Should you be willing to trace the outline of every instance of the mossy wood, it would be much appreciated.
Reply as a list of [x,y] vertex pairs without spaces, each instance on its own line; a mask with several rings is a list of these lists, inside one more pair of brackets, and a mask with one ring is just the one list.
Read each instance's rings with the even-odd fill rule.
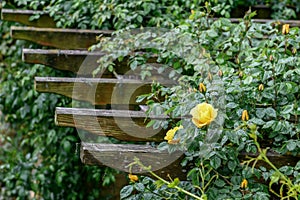
[[[27,10],[7,9],[2,9],[1,16],[2,20],[9,21],[17,22],[25,25],[37,27],[46,28],[55,28],[56,26],[56,24],[52,17],[51,17],[47,14],[45,14],[41,11]],[[31,20],[30,17],[34,15],[40,15],[38,19]]]
[[92,45],[97,43],[97,37],[101,36],[110,36],[112,33],[112,31],[105,30],[101,31],[95,30],[87,30],[71,29],[49,28],[22,27],[11,26],[11,34],[12,38],[16,39],[27,40],[41,45],[59,48],[60,49],[88,49]]
[[[139,165],[134,165],[130,171],[129,165],[134,162],[135,157],[140,159],[143,165],[147,166],[151,166],[155,173],[161,176],[161,177],[169,179],[169,176],[173,178],[177,177],[181,180],[186,180],[186,170],[182,168],[181,164],[182,156],[181,157],[182,152],[175,152],[171,154],[164,151],[160,151],[149,145],[123,144],[113,144],[93,143],[89,143],[81,142],[80,156],[82,163],[89,165],[109,166],[124,171],[128,172],[132,171],[132,173],[137,174],[147,174],[146,170],[142,170]],[[169,159],[173,160],[168,166],[164,166],[166,160],[170,160]],[[160,170],[160,162],[163,167]]]
[[136,97],[142,94],[148,94],[151,90],[151,85],[152,81],[143,81],[132,79],[121,79],[99,78],[67,78],[45,77],[35,77],[35,87],[36,91],[41,92],[54,93],[66,96],[76,100],[86,101],[96,105],[118,104],[133,105],[140,104],[136,102]]
[[126,141],[153,141],[158,142],[163,141],[164,136],[167,130],[161,129],[154,130],[152,127],[146,128],[146,124],[148,123],[150,118],[158,120],[167,120],[168,116],[151,116],[147,119],[146,114],[142,111],[116,110],[93,109],[77,108],[65,108],[57,107],[55,114],[55,121],[56,125],[66,127],[75,127],[79,129],[85,130],[91,133],[101,136],[113,137],[119,140]]

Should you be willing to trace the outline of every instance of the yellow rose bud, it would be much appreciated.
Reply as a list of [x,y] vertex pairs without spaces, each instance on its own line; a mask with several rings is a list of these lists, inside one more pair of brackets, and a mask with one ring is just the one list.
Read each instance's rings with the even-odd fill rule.
[[217,109],[214,109],[212,105],[207,103],[203,103],[199,104],[190,111],[190,113],[192,116],[192,122],[199,128],[201,128],[207,125],[208,125],[216,118],[217,114]]
[[178,140],[173,140],[175,134],[177,130],[182,129],[183,127],[182,125],[178,127],[173,127],[175,128],[171,129],[167,132],[165,137],[163,138],[168,141],[169,144],[175,144],[176,142],[177,141],[178,141],[177,143],[180,141]]
[[138,181],[138,176],[136,175],[129,174],[128,177],[129,178],[131,182],[135,182]]
[[204,84],[202,83],[200,83],[199,86],[199,91],[202,93],[206,92],[206,88]]
[[269,61],[273,61],[273,55],[270,55],[269,57]]
[[289,32],[289,24],[284,24],[282,27],[282,34],[288,34]]
[[239,77],[242,78],[243,76],[243,72],[241,71],[239,71]]
[[218,72],[218,76],[222,77],[223,75],[223,74],[222,70],[219,70]]
[[209,71],[208,73],[208,79],[211,81],[213,78],[211,73]]
[[247,110],[243,110],[242,115],[242,120],[244,121],[248,121],[249,119],[248,111]]
[[194,15],[195,11],[193,10],[191,10],[191,14]]
[[297,49],[295,48],[293,48],[292,51],[293,54],[296,54],[297,53]]
[[262,84],[260,84],[258,88],[259,91],[263,91],[264,89],[264,85]]
[[248,181],[246,179],[242,179],[244,180],[242,181],[240,187],[243,188],[247,188],[248,186]]

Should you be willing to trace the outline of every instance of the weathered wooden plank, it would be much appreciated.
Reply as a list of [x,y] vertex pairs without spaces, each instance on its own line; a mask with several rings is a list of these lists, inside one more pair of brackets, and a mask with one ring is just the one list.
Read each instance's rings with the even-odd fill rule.
[[95,105],[120,104],[130,105],[129,104],[137,105],[136,101],[136,97],[142,94],[150,93],[151,89],[151,85],[152,81],[143,81],[132,79],[120,79],[98,78],[67,78],[45,77],[35,77],[35,89],[39,92],[43,92],[54,93],[66,96],[72,98],[76,100],[80,100],[89,102]]
[[[293,27],[300,27],[300,20],[282,20],[266,19],[252,19],[253,22],[258,23],[263,23],[280,22],[280,24],[289,24]],[[229,18],[229,20],[233,23],[237,23],[241,21],[243,19],[239,18]],[[214,19],[216,19],[215,17]]]
[[43,28],[25,27],[21,27],[11,26],[11,34],[12,38],[31,41],[41,45],[59,48],[62,49],[86,49],[97,42],[95,38],[101,35],[106,36],[110,36],[113,31],[103,30],[102,31],[96,30],[86,30],[72,29],[50,28]]
[[[156,142],[163,141],[164,135],[165,137],[166,130],[160,129],[154,130],[152,127],[146,128],[146,124],[149,122],[145,113],[141,111],[117,110],[112,110],[72,108],[65,108],[57,107],[55,113],[55,121],[56,125],[60,126],[69,127],[74,127],[91,132],[92,133],[101,136],[113,137],[119,140],[128,141],[154,141]],[[162,120],[166,120],[168,116],[150,116],[151,119]]]
[[[2,20],[9,21],[18,22],[25,25],[37,27],[46,28],[55,28],[56,26],[56,24],[54,20],[47,14],[43,14],[43,12],[41,11],[26,10],[6,9],[2,9],[1,16]],[[34,20],[30,20],[30,17],[33,15],[37,15],[35,14],[40,14],[40,16],[38,19]]]
[[70,71],[79,75],[91,75],[92,73],[99,65],[96,61],[105,54],[101,52],[94,52],[75,50],[59,50],[55,49],[51,50],[37,49],[23,49],[22,56],[24,62],[28,63],[37,64],[41,64],[49,66],[59,70]]
[[[153,147],[146,145],[119,144],[88,143],[82,142],[80,154],[81,160],[84,164],[93,165],[107,166],[123,171],[130,173],[129,165],[133,162],[135,157],[140,159],[144,166],[151,166],[151,168],[154,172],[163,177],[167,178],[169,174],[173,178],[177,177],[181,180],[186,180],[186,170],[180,165],[182,152],[175,152],[170,155],[167,151],[162,152]],[[137,174],[147,174],[145,170],[141,169],[139,166],[135,165],[132,168],[132,173]]]
[[[81,160],[84,164],[92,165],[107,166],[119,169],[120,170],[129,172],[128,165],[133,162],[134,157],[138,158],[142,161],[145,166],[154,166],[154,171],[159,168],[160,163],[166,163],[166,159],[167,160],[173,157],[178,158],[173,160],[176,162],[170,162],[170,164],[160,171],[163,171],[162,176],[166,175],[167,173],[174,177],[178,174],[183,177],[182,180],[186,179],[186,169],[183,169],[180,164],[181,159],[180,155],[183,152],[177,152],[174,154],[170,154],[167,152],[161,152],[151,146],[145,145],[116,144],[108,144],[86,143],[82,142],[80,154]],[[283,155],[273,152],[268,151],[267,155],[269,159],[276,167],[280,167],[286,165],[294,166],[299,160],[299,156]],[[245,160],[247,156],[252,156],[257,157],[257,154],[253,154],[241,153],[239,156],[241,160]],[[264,162],[259,161],[256,165],[256,167],[264,166],[268,169],[272,168]],[[145,173],[145,171],[140,170],[136,165],[133,172],[138,172]],[[155,163],[158,163],[156,166]]]
[[[49,66],[59,70],[69,71],[75,73],[79,76],[91,76],[93,71],[100,65],[96,62],[105,54],[102,52],[91,52],[84,50],[60,50],[54,49],[50,50],[38,49],[23,49],[22,56],[24,62],[28,63],[37,64],[41,64]],[[125,61],[120,62],[116,61],[115,70],[117,74],[124,74],[131,69],[127,63],[127,59],[123,60]],[[105,70],[101,77],[113,77],[112,73]]]
[[[49,66],[59,70],[70,71],[77,74],[79,76],[91,76],[93,71],[99,66],[99,63],[97,62],[105,53],[98,51],[92,52],[84,50],[63,50],[53,49],[49,50],[41,49],[28,49],[24,48],[22,53],[23,61],[27,63],[37,64],[41,64]],[[122,75],[128,72],[130,69],[128,62],[129,60],[129,56],[120,61],[116,60],[115,62],[115,72]],[[113,77],[112,73],[107,70],[106,69],[100,77]],[[158,56],[154,55],[146,61],[153,64],[157,61],[157,57]],[[135,54],[140,53],[138,54],[143,54],[143,52],[135,52]]]

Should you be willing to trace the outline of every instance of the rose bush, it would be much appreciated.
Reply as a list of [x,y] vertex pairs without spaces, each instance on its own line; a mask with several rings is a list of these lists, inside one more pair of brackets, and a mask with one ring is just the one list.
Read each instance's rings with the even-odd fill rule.
[[[175,34],[165,35],[150,42],[161,44],[180,43],[182,49],[173,51],[160,45],[158,49],[144,49],[149,52],[155,52],[158,57],[157,62],[161,63],[157,71],[163,72],[167,67],[172,67],[169,77],[174,79],[178,82],[175,86],[168,88],[158,83],[153,85],[151,94],[139,96],[138,101],[146,100],[149,108],[148,113],[154,115],[168,115],[171,119],[167,122],[156,120],[149,122],[154,128],[161,127],[166,128],[170,125],[174,127],[183,126],[180,130],[171,129],[166,138],[181,139],[176,143],[164,141],[156,146],[159,150],[178,151],[185,151],[185,158],[182,163],[183,166],[194,166],[187,172],[187,181],[180,181],[174,177],[170,177],[170,181],[158,179],[158,181],[142,176],[137,183],[125,187],[121,192],[123,199],[141,199],[145,198],[172,199],[196,198],[201,199],[269,199],[274,197],[285,198],[298,198],[299,192],[299,170],[300,162],[296,162],[291,166],[281,163],[272,164],[267,155],[268,151],[275,152],[283,156],[287,153],[297,156],[300,150],[298,117],[299,113],[299,54],[300,42],[299,28],[284,26],[275,22],[264,24],[254,23],[251,19],[256,13],[249,13],[237,24],[232,23],[227,19],[211,20],[210,15],[211,8],[208,4],[192,11],[188,19],[175,29]],[[136,49],[124,48],[119,40],[108,42],[102,40],[101,47],[108,52],[112,49],[119,49],[123,56]],[[131,69],[135,70],[139,66],[146,70],[147,53],[141,57],[140,55],[132,55]],[[111,58],[117,59],[119,55],[113,52],[99,61],[104,67],[110,66],[113,71],[113,63],[109,63]],[[136,43],[143,43],[149,39],[146,33],[129,38]],[[244,154],[258,155],[246,161]],[[187,40],[181,44],[182,38],[194,38],[194,41]],[[258,161],[267,163],[264,165],[257,166]],[[163,96],[165,101],[156,101]],[[142,71],[141,78],[146,76]],[[143,165],[136,160],[135,164]],[[184,52],[183,56],[177,52]]]

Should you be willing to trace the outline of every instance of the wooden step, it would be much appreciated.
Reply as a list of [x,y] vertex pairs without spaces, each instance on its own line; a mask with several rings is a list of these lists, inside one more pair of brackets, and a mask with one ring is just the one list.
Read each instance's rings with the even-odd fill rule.
[[[182,159],[182,152],[175,152],[171,154],[165,151],[162,152],[153,147],[149,145],[118,144],[89,143],[82,142],[81,145],[80,156],[82,163],[90,165],[94,165],[107,166],[123,171],[130,173],[129,169],[129,165],[134,162],[134,157],[139,158],[143,165],[147,166],[151,166],[151,168],[154,172],[163,177],[167,178],[169,174],[172,178],[179,177],[180,180],[186,180],[186,170],[182,168],[180,164]],[[142,169],[138,166],[134,165],[132,169],[132,174],[147,174],[146,171]]]
[[[93,71],[99,66],[98,60],[105,54],[99,51],[93,52],[88,51],[84,50],[60,50],[54,49],[50,50],[38,49],[23,49],[22,56],[24,62],[34,64],[42,64],[60,70],[69,71],[75,73],[79,76],[92,76]],[[115,64],[115,70],[117,74],[124,74],[130,70],[128,63],[128,59],[124,59],[122,62],[116,61]],[[105,70],[101,76],[102,77],[113,77],[112,73]],[[156,57],[151,60],[155,62]]]
[[[56,125],[66,127],[75,127],[84,130],[88,131],[91,133],[101,136],[113,137],[119,140],[128,141],[145,141],[158,142],[163,141],[166,131],[167,130],[159,129],[154,130],[152,127],[146,128],[146,124],[150,121],[148,120],[146,114],[142,111],[116,110],[93,109],[77,108],[67,108],[57,107],[55,113],[55,121]],[[151,119],[161,120],[164,121],[169,118],[166,116],[150,116]]]
[[132,79],[118,79],[96,78],[68,78],[46,77],[35,77],[35,89],[39,92],[43,92],[54,93],[66,96],[76,100],[86,101],[96,105],[118,104],[122,104],[129,105],[127,104],[137,105],[136,101],[136,97],[142,94],[148,94],[151,90],[151,85],[152,81],[143,81]]
[[23,49],[22,56],[24,62],[34,64],[41,64],[49,66],[59,70],[69,71],[75,73],[79,75],[91,75],[92,73],[99,65],[96,60],[101,59],[99,58],[105,54],[100,52],[95,52],[95,53],[83,50],[59,50],[55,49],[51,50],[37,49]]
[[[253,22],[258,23],[277,23],[279,22],[281,24],[289,24],[293,27],[300,27],[300,20],[282,20],[266,19],[252,19]],[[229,18],[229,20],[233,23],[238,23],[242,21],[242,18]],[[219,18],[214,18],[214,20],[216,20]]]
[[[43,11],[26,10],[12,9],[2,9],[1,15],[1,19],[5,21],[11,21],[20,23],[25,25],[37,27],[46,28],[55,28],[56,26],[56,24],[52,17],[51,18],[48,14],[44,14]],[[39,18],[34,20],[30,20],[30,17],[37,14],[41,16]]]
[[[118,144],[110,144],[88,143],[82,142],[81,145],[80,156],[82,163],[90,165],[108,166],[114,168],[124,171],[128,172],[128,165],[133,162],[134,157],[138,158],[142,161],[145,166],[150,166],[156,163],[159,164],[154,166],[154,171],[158,168],[160,163],[163,163],[167,160],[173,157],[174,159],[170,164],[163,169],[158,171],[158,172],[162,171],[165,176],[167,172],[173,177],[181,176],[180,180],[186,180],[186,170],[182,168],[180,164],[182,157],[181,158],[182,152],[177,152],[170,154],[167,152],[162,152],[153,147],[146,145]],[[282,155],[275,152],[269,151],[268,150],[267,155],[268,159],[277,167],[279,168],[286,165],[295,166],[299,160],[300,156]],[[254,154],[242,152],[239,156],[241,162],[248,159],[247,156],[256,157],[259,155],[258,154]],[[271,169],[271,167],[264,162],[260,161],[256,164],[257,168],[261,166]],[[137,165],[135,169],[134,167],[134,172],[146,173],[144,171],[140,171]],[[189,163],[187,168],[191,168],[190,167]],[[249,167],[253,166],[250,163]]]
[[[56,24],[52,17],[42,11],[29,10],[9,9],[2,9],[2,20],[9,21],[19,22],[19,23],[30,26],[46,28],[55,28]],[[262,23],[279,22],[282,24],[290,24],[291,26],[295,26],[300,27],[300,20],[284,20],[264,19],[251,19],[256,23]],[[239,23],[242,19],[243,18],[229,18],[232,23]],[[37,14],[41,14],[40,18],[35,20],[29,20],[30,16],[35,15]],[[213,18],[215,20],[219,18]]]
[[97,43],[97,37],[101,36],[110,36],[112,33],[112,31],[104,30],[101,31],[97,30],[86,30],[72,29],[50,28],[45,28],[25,27],[21,27],[11,26],[11,35],[13,39],[27,40],[41,45],[59,48],[60,49],[88,49],[92,45]]

